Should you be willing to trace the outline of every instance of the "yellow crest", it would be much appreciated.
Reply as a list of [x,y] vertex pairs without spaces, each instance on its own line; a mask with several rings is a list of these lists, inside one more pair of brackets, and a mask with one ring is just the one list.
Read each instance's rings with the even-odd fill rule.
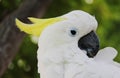
[[40,36],[41,32],[48,26],[50,26],[50,25],[63,20],[66,19],[61,17],[53,18],[45,19],[41,19],[29,17],[28,19],[34,24],[26,24],[22,22],[17,19],[16,20],[16,24],[17,26],[20,30],[25,32],[26,33],[37,36]]

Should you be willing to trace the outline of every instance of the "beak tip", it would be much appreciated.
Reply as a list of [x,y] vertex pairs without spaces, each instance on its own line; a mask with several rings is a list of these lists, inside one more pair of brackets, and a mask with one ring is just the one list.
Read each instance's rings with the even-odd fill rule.
[[99,47],[94,48],[96,49],[92,48],[91,50],[87,50],[87,56],[90,58],[94,58],[92,57],[96,56],[97,52],[98,54],[99,48]]

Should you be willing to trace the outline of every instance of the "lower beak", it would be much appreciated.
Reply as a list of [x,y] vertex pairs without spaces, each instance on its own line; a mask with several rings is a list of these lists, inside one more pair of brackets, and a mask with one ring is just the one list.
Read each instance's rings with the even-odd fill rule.
[[91,32],[81,38],[80,39],[78,42],[78,47],[81,49],[86,51],[87,52],[87,56],[90,57],[92,57],[93,58],[97,53],[99,49],[99,40],[97,36],[94,31],[91,31]]

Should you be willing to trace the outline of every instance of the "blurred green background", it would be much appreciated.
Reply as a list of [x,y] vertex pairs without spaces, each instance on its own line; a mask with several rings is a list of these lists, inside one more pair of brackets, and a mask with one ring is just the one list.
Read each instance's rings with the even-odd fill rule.
[[[91,14],[97,18],[99,24],[98,28],[97,33],[100,39],[100,48],[103,48],[107,46],[111,46],[115,48],[120,52],[120,16],[120,0],[53,0],[52,4],[49,7],[46,13],[43,18],[55,17],[56,16],[62,15],[70,11],[75,10],[83,10]],[[9,65],[8,69],[5,73],[3,77],[4,78],[39,78],[39,74],[37,72],[37,60],[36,55],[37,55],[36,51],[37,49],[37,44],[32,43],[32,42],[29,35],[27,35],[24,39],[24,40],[20,48],[19,52],[16,56],[12,63]],[[11,4],[11,0],[4,0],[0,0],[0,18],[2,18],[4,17],[6,12],[12,13],[19,5],[23,0],[12,0],[13,1]],[[119,62],[120,62],[120,53],[119,53],[115,60]]]

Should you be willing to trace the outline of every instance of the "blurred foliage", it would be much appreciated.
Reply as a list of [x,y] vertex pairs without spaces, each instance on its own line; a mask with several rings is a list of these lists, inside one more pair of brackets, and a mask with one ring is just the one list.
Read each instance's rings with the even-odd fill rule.
[[6,16],[8,16],[6,15],[12,12],[16,9],[17,9],[17,8],[22,1],[23,0],[0,0],[0,21]]
[[[120,0],[53,0],[53,2],[48,9],[44,17],[45,18],[53,17],[62,15],[70,11],[75,10],[83,10],[87,12],[88,12],[94,16],[95,16],[98,21],[99,26],[98,27],[97,34],[99,35],[101,48],[103,48],[107,46],[111,46],[115,48],[120,52],[120,37],[119,39],[120,33]],[[37,49],[37,45],[32,43],[29,36],[26,36],[24,40],[22,45],[21,46],[20,50],[16,57],[13,61],[9,66],[7,71],[4,75],[3,78],[39,78],[39,74],[37,72],[37,56],[36,58],[37,52],[36,54]],[[8,12],[12,12],[18,7],[22,0],[0,0],[0,20],[3,19]],[[120,53],[119,53],[115,60],[117,60],[119,63],[120,61]]]
[[8,69],[6,73],[4,74],[3,78],[39,78],[39,76],[37,72],[37,57],[36,59],[37,51],[36,53],[38,46],[37,48],[37,44],[33,44],[31,41],[29,36],[26,36],[23,41],[23,43],[20,48],[19,52],[13,61],[8,67]]

